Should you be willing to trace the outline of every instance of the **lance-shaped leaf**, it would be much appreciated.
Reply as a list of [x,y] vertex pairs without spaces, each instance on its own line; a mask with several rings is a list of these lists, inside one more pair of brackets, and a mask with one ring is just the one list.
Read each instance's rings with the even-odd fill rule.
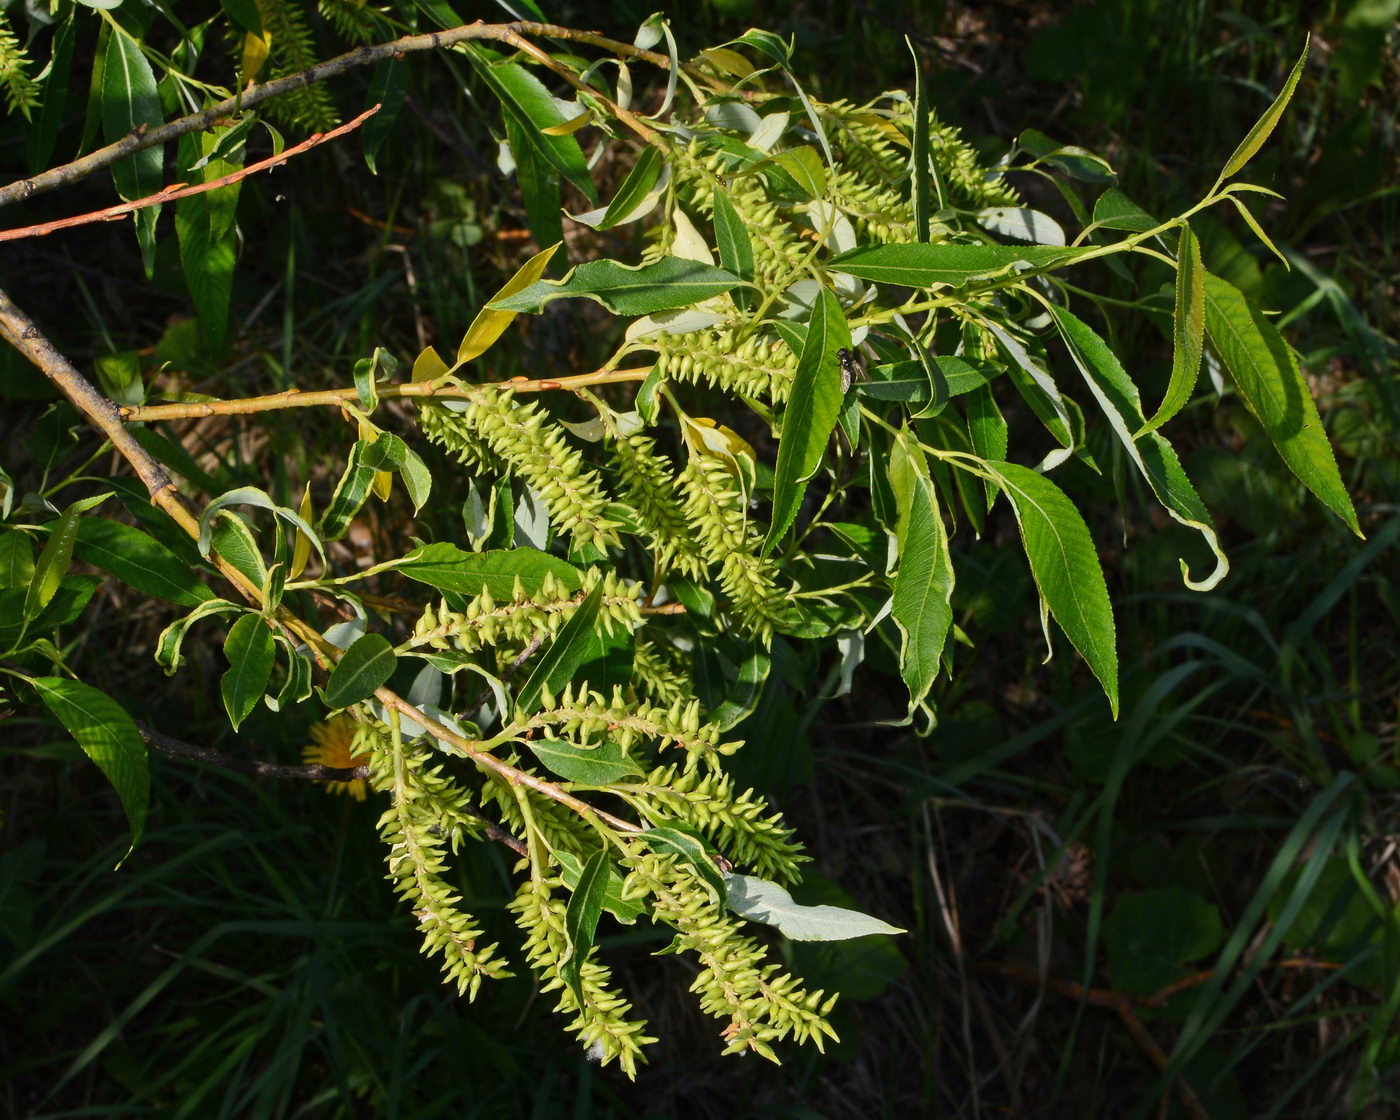
[[230,629],[224,643],[224,651],[230,666],[221,679],[221,696],[232,726],[236,731],[267,688],[275,658],[275,646],[272,634],[260,615],[249,613],[239,618]]
[[[176,203],[175,222],[184,277],[205,334],[215,352],[222,350],[227,324],[230,297],[237,256],[237,237],[234,222],[241,183],[236,181],[212,191],[189,196]],[[179,143],[180,162],[187,182],[211,182],[236,172],[242,165],[242,159],[221,158],[219,133],[186,134]]]
[[183,560],[143,531],[132,526],[100,518],[82,518],[78,523],[74,554],[83,561],[110,573],[142,593],[183,607],[193,607],[214,597],[209,588],[199,581],[194,570]]
[[[134,130],[159,125],[164,119],[154,74],[142,51],[138,41],[123,29],[104,26],[106,48],[102,56],[100,101],[104,136],[109,143],[119,141]],[[127,200],[142,198],[160,190],[162,182],[163,148],[155,144],[112,163],[113,180],[120,196]],[[138,237],[148,272],[154,263],[154,228],[160,206],[149,206],[135,214]]]
[[1228,561],[1221,547],[1213,522],[1169,443],[1157,431],[1136,437],[1133,433],[1143,427],[1139,392],[1105,341],[1088,325],[1060,306],[1050,308],[1072,357],[1128,455],[1150,485],[1156,497],[1174,520],[1200,533],[1216,558],[1216,570],[1202,581],[1191,579],[1185,560],[1180,561],[1183,580],[1192,590],[1209,591],[1228,573]]
[[209,503],[200,514],[197,546],[201,555],[208,557],[214,538],[215,517],[231,505],[248,505],[269,510],[278,518],[307,536],[324,562],[325,558],[324,549],[318,536],[309,524],[295,511],[277,504],[261,489],[254,487],[241,487],[221,495]]
[[49,537],[34,567],[24,601],[23,615],[26,620],[35,619],[54,596],[71,566],[72,557],[78,534],[81,514],[112,495],[110,490],[104,494],[76,501],[67,506],[52,527]]
[[1101,682],[1116,718],[1118,710],[1117,660],[1113,616],[1105,580],[1091,536],[1077,508],[1051,480],[1023,466],[1007,462],[990,461],[985,464],[1013,504],[1032,574],[1043,603]]
[[567,125],[570,120],[546,87],[531,73],[517,63],[493,61],[497,56],[481,47],[471,46],[468,51],[477,71],[499,100],[507,117],[528,134],[548,163],[577,188],[594,205],[597,201],[597,194],[588,170],[587,160],[573,135],[559,135],[555,126]]
[[380,570],[393,570],[413,580],[444,590],[474,597],[486,590],[497,603],[513,598],[515,582],[518,578],[525,595],[535,595],[542,587],[546,576],[552,576],[565,590],[574,591],[582,585],[579,570],[563,560],[531,548],[502,549],[479,552],[467,552],[448,542],[436,542],[414,550],[403,557],[381,566]]
[[930,244],[883,244],[860,247],[838,255],[828,262],[830,269],[875,282],[918,288],[927,288],[937,285],[961,286],[975,280],[991,278],[1010,271],[1019,263],[1041,268],[1070,263],[1090,249],[1042,245],[1011,246],[1003,245],[973,245],[942,242]]
[[650,145],[644,149],[607,208],[571,216],[573,220],[597,230],[606,230],[638,220],[655,208],[669,181],[669,168],[664,175],[660,149]]
[[382,634],[370,633],[358,637],[342,655],[332,671],[324,692],[326,703],[332,709],[343,708],[367,698],[388,680],[395,668],[396,658],[392,644]]
[[149,798],[149,781],[147,749],[130,715],[114,700],[102,691],[80,682],[62,678],[42,677],[31,681],[43,702],[108,778],[119,796],[132,834],[132,849],[137,844],[144,829]]
[[[752,244],[747,228],[725,192],[717,191],[713,195],[716,242],[719,253],[721,265],[744,281],[751,283],[755,275],[755,262]],[[756,297],[753,290],[742,285],[734,288],[732,297],[740,310],[749,311]]]
[[580,604],[555,637],[517,696],[519,711],[530,713],[541,707],[545,690],[556,695],[567,685],[581,686],[585,680],[593,687],[606,691],[614,685],[624,683],[631,675],[631,646],[629,633],[609,626],[606,615],[601,626],[598,622],[603,586],[601,581]]
[[951,597],[955,578],[946,533],[937,505],[933,482],[923,475],[914,476],[909,511],[901,543],[899,567],[895,579],[891,613],[901,633],[900,672],[910,693],[910,711],[922,704],[939,671],[943,649],[952,621]]
[[602,787],[611,785],[627,777],[640,775],[645,771],[615,743],[603,742],[591,747],[585,747],[566,741],[545,739],[541,740],[526,740],[525,744],[551,773],[568,781]]
[[[602,906],[623,924],[631,925],[648,910],[642,900],[624,899],[623,894],[625,880],[610,861],[606,868],[606,886]],[[561,877],[565,886],[571,890],[576,890],[585,866],[582,860],[575,854],[561,849],[553,853],[559,864]]]
[[1181,232],[1177,257],[1177,271],[1173,329],[1173,363],[1168,388],[1158,412],[1140,430],[1139,434],[1156,430],[1179,412],[1189,400],[1199,374],[1202,356],[1205,325],[1205,306],[1204,271],[1198,242],[1189,225],[1184,223]]
[[1305,42],[1305,47],[1286,80],[1283,88],[1265,112],[1255,124],[1226,162],[1217,181],[1217,185],[1240,171],[1267,140],[1281,118],[1301,76],[1308,54],[1309,44]]
[[[460,364],[469,362],[484,353],[500,336],[515,317],[517,312],[494,310],[487,306],[478,312],[459,345],[456,361]],[[511,297],[540,280],[560,245],[556,243],[537,253],[518,270],[492,299],[499,300]],[[414,364],[413,381],[425,380],[437,373],[419,377],[419,364]],[[420,356],[420,361],[431,352],[430,348]],[[432,351],[432,356],[441,365],[441,359]],[[444,365],[440,372],[447,372]]]
[[565,930],[569,944],[569,955],[560,967],[560,975],[574,993],[579,1005],[584,1005],[579,970],[593,948],[594,937],[607,894],[609,861],[605,849],[600,849],[592,855],[581,873],[565,912]]
[[837,941],[874,934],[896,935],[906,931],[858,911],[828,905],[808,906],[797,903],[786,889],[777,883],[747,875],[731,874],[725,877],[725,902],[730,909],[746,919],[774,926],[792,941]]
[[636,316],[689,305],[726,292],[740,283],[740,278],[725,270],[697,261],[667,256],[647,265],[628,267],[611,260],[592,261],[578,266],[561,281],[539,281],[510,296],[492,301],[487,307],[503,311],[537,313],[549,302],[558,298],[583,297],[595,300],[619,315]]
[[1152,229],[1160,223],[1115,187],[1110,187],[1096,200],[1093,213],[1093,226],[1135,232],[1144,232]]
[[842,405],[838,351],[851,345],[850,329],[835,295],[823,288],[815,303],[801,348],[788,403],[783,414],[782,431],[774,475],[772,519],[762,552],[768,554],[790,526],[799,509],[809,480],[819,467]]
[[1240,395],[1294,474],[1360,537],[1356,514],[1345,488],[1315,404],[1298,367],[1294,353],[1278,331],[1232,284],[1204,271],[1207,333]]

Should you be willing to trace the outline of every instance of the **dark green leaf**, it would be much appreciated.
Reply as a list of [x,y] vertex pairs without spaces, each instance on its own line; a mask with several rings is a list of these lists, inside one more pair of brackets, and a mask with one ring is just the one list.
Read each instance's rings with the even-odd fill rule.
[[536,243],[543,246],[553,246],[562,243],[563,234],[559,176],[542,152],[536,131],[509,113],[505,117],[506,134],[515,164],[517,180],[525,207],[527,223]]
[[262,37],[262,24],[261,15],[256,0],[220,0],[221,5],[231,22],[242,30],[256,36]]
[[132,849],[139,840],[144,829],[149,798],[149,782],[147,748],[129,714],[107,694],[82,682],[45,676],[32,681],[43,702],[108,778],[119,796],[132,834]]
[[447,542],[436,542],[417,549],[387,566],[408,578],[444,590],[474,597],[486,590],[497,603],[513,600],[515,580],[519,579],[523,592],[528,596],[538,593],[548,575],[567,591],[576,591],[581,585],[581,577],[577,569],[563,560],[531,548],[504,549],[481,552],[467,552]]
[[936,243],[932,244],[882,244],[859,247],[838,255],[828,262],[830,269],[875,282],[925,289],[937,285],[961,286],[975,280],[992,278],[1008,272],[1021,262],[1038,269],[1070,263],[1090,249],[1040,245],[1013,246]]
[[1356,514],[1345,488],[1315,404],[1298,367],[1294,353],[1276,329],[1234,286],[1202,269],[1205,289],[1206,325],[1210,339],[1240,395],[1294,474],[1356,533],[1361,536]]
[[74,552],[83,561],[110,573],[137,590],[154,597],[180,606],[192,607],[215,596],[197,577],[196,571],[164,546],[138,528],[96,517],[80,520]]
[[76,36],[76,16],[72,13],[59,26],[52,43],[47,77],[44,81],[32,126],[25,132],[26,154],[32,172],[42,171],[49,167],[54,146],[61,128],[68,104],[72,58]]
[[548,135],[541,130],[566,123],[568,118],[545,86],[525,68],[513,62],[493,62],[491,52],[473,46],[468,51],[476,70],[500,101],[506,117],[527,134],[547,162],[578,189],[595,206],[598,200],[585,157],[576,139],[571,135]]
[[593,299],[619,315],[638,316],[689,305],[728,291],[741,282],[733,273],[697,261],[674,257],[663,257],[649,264],[630,268],[612,260],[592,261],[574,268],[563,281],[537,281],[514,295],[487,305],[496,310],[535,313],[556,298],[583,297]]
[[98,496],[73,502],[61,514],[52,527],[49,537],[35,565],[28,588],[24,606],[24,617],[28,620],[35,619],[53,597],[70,567],[81,514],[111,496],[111,491]]
[[1179,241],[1173,327],[1173,364],[1169,384],[1161,406],[1151,420],[1142,427],[1141,432],[1154,431],[1173,417],[1188,403],[1199,373],[1202,356],[1205,325],[1205,292],[1203,278],[1204,272],[1199,245],[1189,225],[1183,225]]
[[155,660],[166,669],[167,674],[173,674],[182,664],[181,647],[188,628],[201,619],[227,613],[237,613],[247,608],[223,599],[214,599],[202,603],[188,614],[172,623],[163,630],[158,639]]
[[[648,910],[643,901],[623,899],[624,878],[610,861],[606,869],[606,887],[602,906],[623,924],[631,925]],[[585,865],[576,854],[562,850],[555,852],[564,885],[571,890],[576,890]]]
[[381,633],[363,634],[351,644],[334,667],[324,691],[325,701],[331,709],[343,708],[367,698],[386,682],[394,671],[396,660],[393,646]]
[[565,912],[565,931],[570,945],[570,955],[560,969],[561,978],[571,987],[581,1007],[583,999],[579,976],[580,969],[592,950],[596,930],[606,898],[609,864],[606,849],[600,849],[591,856],[580,875]]
[[[932,187],[930,169],[933,163],[930,158],[930,108],[925,77],[920,59],[907,35],[906,44],[913,56],[915,84],[911,162],[912,172],[912,199],[914,214],[914,241],[928,244],[932,209]],[[939,209],[943,207],[941,183]]]
[[1159,223],[1116,188],[1109,188],[1096,200],[1093,213],[1093,224],[1100,227],[1135,232],[1143,232],[1155,228]]
[[1120,896],[1104,927],[1104,941],[1108,959],[1109,976],[1114,990],[1133,995],[1151,995],[1189,973],[1188,965],[1216,951],[1225,940],[1225,930],[1217,908],[1195,894],[1176,886]]
[[907,525],[901,543],[899,568],[895,578],[891,613],[902,635],[900,672],[909,690],[911,711],[923,703],[940,669],[943,649],[952,621],[951,597],[955,581],[947,536],[938,508],[932,482],[927,477],[915,476]]
[[517,705],[520,711],[527,714],[539,709],[544,689],[556,694],[574,679],[578,669],[595,655],[593,633],[602,597],[601,581],[582,602],[559,631],[517,695]]
[[1117,661],[1113,615],[1105,581],[1091,536],[1077,508],[1050,479],[1030,469],[1013,463],[991,461],[986,464],[1013,504],[1032,575],[1045,605],[1101,682],[1116,718],[1118,707]]
[[260,615],[248,613],[236,620],[225,638],[224,651],[230,666],[221,679],[221,696],[232,726],[236,730],[251,711],[267,687],[275,659],[275,643],[271,632]]
[[[721,266],[744,281],[752,282],[755,275],[754,254],[747,227],[724,191],[715,191],[714,196],[714,225]],[[750,288],[741,285],[733,288],[732,297],[740,310],[750,310],[756,295]]]
[[627,777],[644,774],[644,770],[615,743],[605,742],[589,748],[565,741],[546,739],[542,740],[526,740],[525,744],[551,773],[568,781],[594,786],[609,786]]
[[[869,371],[869,380],[857,383],[857,390],[861,395],[874,399],[923,404],[930,400],[930,377],[921,360],[909,360],[872,366]],[[987,362],[973,362],[955,356],[938,356],[933,359],[946,385],[948,397],[956,397],[976,390],[1004,372],[1004,368]]]
[[1241,170],[1267,140],[1281,118],[1301,76],[1308,54],[1309,45],[1305,43],[1304,50],[1290,72],[1282,90],[1225,163],[1217,183],[1222,182]]
[[374,69],[367,101],[370,106],[377,103],[382,107],[363,127],[361,137],[366,163],[372,173],[378,174],[377,163],[378,153],[389,136],[398,130],[399,120],[406,91],[409,65],[406,61],[391,58],[380,62]]
[[358,440],[352,447],[346,467],[318,524],[322,538],[327,541],[335,541],[343,537],[353,519],[367,500],[376,470],[365,462],[366,455],[373,444],[366,440]]
[[1168,442],[1156,431],[1140,437],[1133,435],[1143,427],[1139,392],[1105,341],[1083,322],[1062,307],[1052,306],[1051,310],[1072,357],[1132,462],[1149,482],[1158,500],[1176,521],[1200,533],[1218,561],[1215,571],[1203,581],[1193,581],[1183,560],[1181,565],[1184,582],[1193,590],[1211,590],[1227,573],[1229,567],[1210,516]]
[[26,534],[16,529],[0,531],[0,589],[27,588],[32,578],[34,570],[34,555],[32,542]]
[[[184,276],[206,337],[216,353],[223,348],[237,253],[237,231],[235,220],[240,183],[234,182],[218,189],[180,199],[176,204],[176,227]],[[239,170],[243,163],[214,157],[220,138],[217,133],[186,134],[179,143],[180,163],[185,170],[183,176],[189,182],[210,182]],[[189,170],[204,157],[210,157],[196,170]]]
[[660,148],[648,145],[640,155],[601,218],[593,228],[600,230],[607,230],[625,222],[642,217],[644,213],[634,213],[656,184],[662,165]]
[[[137,42],[125,31],[113,31],[108,37],[103,61],[101,99],[104,136],[108,142],[118,141],[134,130],[144,126],[151,127],[162,123],[163,117],[154,75]],[[121,198],[131,200],[155,193],[162,185],[162,148],[153,145],[112,164],[113,177]]]
[[842,405],[838,350],[851,346],[850,330],[838,300],[828,289],[822,289],[815,303],[799,356],[789,400],[783,415],[781,436],[774,476],[772,521],[762,549],[766,555],[786,532],[799,510],[808,482],[819,467]]

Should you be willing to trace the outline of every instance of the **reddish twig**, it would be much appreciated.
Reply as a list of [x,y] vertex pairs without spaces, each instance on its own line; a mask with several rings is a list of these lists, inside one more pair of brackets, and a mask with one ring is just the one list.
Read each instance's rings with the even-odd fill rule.
[[0,230],[0,242],[43,236],[64,229],[102,221],[112,221],[135,211],[222,188],[259,172],[275,168],[321,144],[338,138],[356,129],[381,108],[376,104],[356,118],[326,133],[317,133],[277,155],[250,165],[219,179],[193,185],[173,184],[154,194],[85,214],[25,227]]

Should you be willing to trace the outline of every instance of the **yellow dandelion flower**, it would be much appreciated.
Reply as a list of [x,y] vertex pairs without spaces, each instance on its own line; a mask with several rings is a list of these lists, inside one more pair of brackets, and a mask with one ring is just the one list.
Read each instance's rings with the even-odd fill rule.
[[[310,734],[314,742],[302,748],[302,761],[307,764],[318,764],[338,769],[351,768],[369,763],[370,757],[366,754],[351,754],[357,724],[349,715],[342,713],[311,726]],[[358,801],[364,801],[368,784],[363,778],[349,781],[327,781],[322,784],[329,793],[347,793]]]

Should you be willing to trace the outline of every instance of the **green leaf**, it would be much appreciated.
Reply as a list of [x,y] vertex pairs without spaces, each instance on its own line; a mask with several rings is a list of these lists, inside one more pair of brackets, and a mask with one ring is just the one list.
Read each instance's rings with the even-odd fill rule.
[[53,525],[49,537],[35,565],[26,596],[23,613],[26,620],[35,619],[53,597],[71,565],[73,551],[77,539],[80,515],[112,495],[110,491],[101,495],[73,502],[60,515]]
[[804,145],[779,152],[772,157],[775,163],[786,171],[798,185],[803,194],[812,199],[824,198],[827,191],[826,170],[819,155],[814,148]]
[[[492,346],[515,317],[516,313],[485,308],[478,312],[459,345],[457,360],[460,365],[473,360]],[[533,255],[492,298],[498,300],[509,298],[540,280],[554,255],[561,245],[557,242]]]
[[1104,926],[1104,942],[1108,960],[1109,976],[1114,990],[1133,995],[1150,995],[1190,973],[1187,965],[1216,951],[1225,941],[1225,930],[1217,907],[1181,887],[1169,887],[1120,896]]
[[[631,900],[623,898],[624,878],[610,861],[606,869],[606,887],[602,906],[623,924],[631,925],[648,910],[642,900]],[[561,877],[565,886],[571,890],[576,890],[585,865],[576,854],[559,849],[554,855],[560,867]]]
[[[915,82],[911,160],[912,179],[911,190],[914,215],[914,241],[928,244],[932,209],[932,187],[935,182],[938,187],[940,210],[946,205],[942,184],[938,181],[936,166],[930,159],[930,109],[926,79],[918,53],[906,34],[905,43],[913,57]],[[930,167],[936,170],[931,182]]]
[[901,633],[900,672],[909,690],[911,711],[923,703],[940,668],[944,645],[952,622],[951,596],[955,582],[947,535],[937,505],[933,484],[929,478],[915,475],[907,526],[900,544],[900,565],[895,577],[891,613]]
[[784,40],[773,32],[757,29],[750,29],[741,36],[728,42],[725,46],[740,44],[753,47],[779,65],[784,68],[790,64],[792,47],[790,42]]
[[[745,224],[725,191],[717,191],[713,194],[715,235],[721,266],[742,280],[751,283],[755,276],[755,261],[752,243]],[[741,311],[751,310],[756,294],[749,288],[741,285],[733,288],[732,297]]]
[[597,193],[588,170],[587,161],[576,139],[571,135],[546,134],[543,130],[567,123],[569,119],[545,86],[525,68],[513,62],[495,62],[492,52],[470,45],[467,50],[476,70],[499,100],[506,116],[528,135],[546,161],[588,198],[590,204],[597,205]]
[[147,749],[132,718],[120,705],[104,692],[80,682],[61,678],[35,678],[32,683],[50,712],[61,722],[88,756],[105,774],[118,794],[131,829],[133,850],[143,833],[149,798],[149,781]]
[[190,626],[204,618],[226,613],[238,613],[248,608],[223,599],[213,599],[202,603],[188,614],[167,626],[159,636],[155,656],[156,663],[163,666],[168,674],[173,674],[182,664],[181,647],[185,636]]
[[605,742],[589,748],[565,741],[547,739],[524,741],[540,762],[553,774],[568,781],[594,786],[605,787],[620,781],[624,778],[643,774],[644,770],[615,743]]
[[1116,719],[1118,710],[1117,660],[1113,616],[1104,576],[1089,531],[1076,507],[1050,479],[1016,463],[991,461],[985,464],[1013,504],[1032,574],[1044,604],[1102,684]]
[[1151,486],[1159,502],[1176,521],[1200,533],[1217,560],[1216,570],[1204,580],[1193,582],[1184,560],[1180,562],[1184,583],[1193,590],[1205,591],[1214,588],[1227,573],[1229,566],[1210,515],[1197,494],[1170,444],[1156,431],[1140,437],[1133,435],[1143,427],[1139,392],[1105,341],[1091,328],[1062,307],[1052,306],[1051,311],[1072,357],[1129,457]]
[[762,549],[767,555],[786,532],[799,510],[808,482],[819,467],[842,405],[838,350],[851,347],[850,329],[834,293],[823,288],[816,300],[799,355],[789,400],[784,412],[777,461],[774,472],[772,520]]
[[44,80],[32,126],[25,131],[26,154],[31,172],[43,171],[50,166],[53,149],[64,119],[69,100],[71,67],[76,35],[77,14],[70,14],[58,27],[51,46],[48,74]]
[[415,452],[408,448],[403,463],[398,469],[406,490],[417,514],[426,502],[431,492],[432,480],[431,473],[423,459]]
[[362,127],[361,138],[366,164],[372,173],[378,174],[377,161],[379,152],[386,140],[398,130],[400,116],[407,88],[409,65],[406,61],[390,58],[381,62],[374,68],[367,100],[368,105],[379,104],[381,109]]
[[976,213],[978,225],[1004,237],[1009,237],[1042,245],[1061,246],[1066,245],[1066,235],[1059,223],[1044,213],[1027,207],[1001,206],[984,208]]
[[643,150],[599,220],[595,223],[584,223],[597,230],[607,230],[642,217],[655,205],[655,200],[648,208],[641,207],[656,185],[662,169],[661,149],[649,145]]
[[256,0],[220,0],[221,6],[233,24],[242,30],[256,36],[262,37],[262,24],[261,15]]
[[563,231],[559,176],[547,159],[541,147],[544,140],[529,124],[508,113],[505,117],[506,134],[525,208],[527,224],[537,244],[553,246],[563,242]]
[[1247,407],[1258,420],[1290,470],[1360,537],[1358,521],[1310,392],[1300,372],[1293,351],[1271,323],[1231,284],[1203,269],[1206,307],[1206,327],[1212,344]]
[[519,580],[524,594],[529,596],[540,592],[546,576],[551,576],[567,591],[576,591],[582,585],[579,570],[563,560],[532,548],[503,549],[480,552],[467,552],[448,542],[438,542],[423,546],[384,566],[411,579],[444,590],[474,597],[486,590],[497,603],[513,600],[515,581]]
[[517,708],[526,715],[539,709],[544,689],[556,694],[575,677],[577,670],[596,653],[593,632],[602,598],[603,585],[601,580],[561,628],[517,695]]
[[335,541],[343,537],[353,519],[367,500],[376,470],[365,462],[366,453],[373,445],[369,440],[358,440],[353,446],[347,460],[347,465],[318,524],[321,537],[326,541]]
[[703,841],[688,830],[673,825],[652,828],[640,833],[639,837],[647,843],[655,853],[677,855],[683,863],[688,864],[696,873],[717,902],[725,897],[724,880]]
[[26,588],[32,579],[34,568],[34,556],[32,543],[27,535],[19,530],[11,529],[0,532],[0,589],[13,588]]
[[344,708],[369,697],[390,678],[396,665],[396,658],[393,646],[383,634],[369,633],[358,637],[341,656],[331,673],[324,691],[325,702],[332,709]]
[[1160,223],[1116,188],[1108,188],[1095,202],[1092,221],[1095,226],[1133,232],[1144,232],[1154,228]]
[[487,306],[496,310],[535,313],[556,298],[583,297],[593,299],[619,315],[637,316],[689,305],[726,292],[742,281],[728,271],[698,261],[667,256],[645,265],[629,267],[612,260],[591,261],[574,268],[562,281],[536,281],[512,296],[493,301]]
[[[214,352],[223,350],[237,253],[237,231],[235,219],[240,183],[235,182],[214,190],[180,199],[176,202],[175,218],[183,274],[199,317],[200,324]],[[242,163],[212,157],[219,147],[221,133],[191,133],[181,138],[179,149],[183,178],[192,183],[210,182],[237,171]],[[203,158],[208,158],[198,170],[190,169]]]
[[241,516],[229,515],[220,519],[212,532],[210,539],[213,551],[259,587],[266,583],[267,571],[251,530]]
[[[200,515],[197,548],[202,556],[208,557],[213,543],[215,517],[233,505],[248,505],[269,510],[277,517],[304,534],[325,562],[326,556],[319,537],[308,522],[297,513],[289,508],[276,504],[263,490],[250,486],[235,489],[222,494],[206,505]],[[232,516],[224,512],[224,519]]]
[[1198,378],[1202,355],[1205,324],[1205,292],[1203,278],[1204,273],[1199,244],[1189,225],[1183,225],[1178,248],[1175,304],[1173,322],[1173,366],[1167,392],[1156,414],[1140,430],[1139,434],[1155,430],[1177,414],[1188,402]]
[[580,875],[565,912],[565,930],[570,948],[569,955],[560,968],[560,976],[572,989],[581,1007],[583,998],[580,980],[580,969],[592,950],[596,931],[607,894],[609,861],[606,849],[600,849],[591,856]]
[[[163,115],[152,69],[134,39],[123,31],[115,31],[108,36],[102,71],[101,102],[104,138],[110,143],[120,140],[134,130],[144,126],[151,127],[162,123]],[[112,164],[112,174],[119,193],[126,201],[158,192],[162,184],[162,148],[153,145]]]
[[230,667],[222,676],[220,688],[224,706],[235,731],[252,710],[267,687],[275,659],[275,647],[273,635],[260,615],[248,613],[236,620],[225,638],[224,651]]
[[1264,144],[1280,120],[1301,76],[1309,52],[1309,43],[1305,42],[1304,50],[1293,67],[1281,91],[1245,137],[1226,162],[1217,181],[1217,185],[1237,173]]
[[[931,400],[931,377],[920,359],[874,365],[868,370],[869,380],[857,382],[856,389],[862,395],[873,399],[922,404]],[[973,392],[1004,372],[1004,367],[981,361],[974,362],[954,355],[932,357],[945,384],[949,398]]]
[[74,552],[78,558],[115,576],[142,593],[184,607],[193,607],[215,596],[197,577],[195,570],[163,545],[138,528],[101,518],[86,518],[79,522]]
[[829,905],[807,906],[795,902],[788,891],[779,884],[753,876],[730,874],[724,878],[726,906],[746,919],[774,926],[792,941],[839,941],[873,934],[896,935],[906,931],[861,912]]
[[1003,245],[969,245],[943,242],[931,244],[882,244],[859,247],[838,255],[827,262],[830,269],[874,282],[921,288],[943,285],[960,286],[975,280],[988,279],[1009,271],[1020,262],[1035,268],[1046,268],[1072,262],[1090,249],[1040,245],[1013,246]]

